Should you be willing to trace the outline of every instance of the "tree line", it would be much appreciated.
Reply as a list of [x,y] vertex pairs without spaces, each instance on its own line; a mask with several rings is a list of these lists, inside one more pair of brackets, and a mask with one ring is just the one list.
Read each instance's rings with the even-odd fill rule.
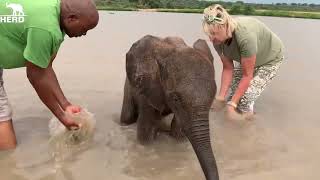
[[95,0],[98,6],[116,6],[124,8],[155,8],[178,9],[202,9],[212,4],[220,4],[229,10],[233,14],[253,14],[256,9],[263,10],[274,10],[293,11],[297,11],[320,12],[320,4],[295,3],[285,3],[265,4],[245,3],[242,1],[233,2],[217,1],[195,0]]

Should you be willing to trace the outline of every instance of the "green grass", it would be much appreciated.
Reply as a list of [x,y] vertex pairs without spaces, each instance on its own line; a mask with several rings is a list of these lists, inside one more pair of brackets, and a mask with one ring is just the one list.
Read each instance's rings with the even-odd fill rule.
[[320,19],[320,13],[318,12],[310,12],[292,11],[284,11],[266,10],[256,10],[253,15],[262,16],[267,16],[284,17],[290,17],[299,18],[316,19]]

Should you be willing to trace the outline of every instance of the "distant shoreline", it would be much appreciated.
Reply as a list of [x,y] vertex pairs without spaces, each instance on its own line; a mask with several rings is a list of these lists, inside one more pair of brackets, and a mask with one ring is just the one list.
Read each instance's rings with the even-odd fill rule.
[[[314,12],[294,11],[276,10],[272,10],[256,9],[252,14],[248,14],[248,15],[253,16],[261,16],[282,17],[295,18],[314,19],[320,19],[320,12]],[[98,11],[99,10],[120,11],[134,11],[155,12],[163,12],[184,13],[202,13],[204,9],[172,9],[158,8],[154,9],[140,8],[123,8],[119,7],[103,6],[97,6]],[[242,14],[232,14],[235,15],[244,15]]]

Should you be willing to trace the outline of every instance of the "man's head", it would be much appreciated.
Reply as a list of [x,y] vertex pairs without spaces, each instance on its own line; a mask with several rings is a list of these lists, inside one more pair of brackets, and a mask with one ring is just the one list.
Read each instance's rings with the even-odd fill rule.
[[70,37],[78,37],[84,35],[86,35],[87,31],[94,28],[98,23],[99,19],[99,15],[94,2],[92,1],[94,0],[61,0],[61,6],[60,25],[61,29]]

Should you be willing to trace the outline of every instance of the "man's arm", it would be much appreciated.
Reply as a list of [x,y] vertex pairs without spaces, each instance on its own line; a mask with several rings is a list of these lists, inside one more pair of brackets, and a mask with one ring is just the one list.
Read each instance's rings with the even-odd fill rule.
[[66,98],[59,84],[58,80],[54,71],[52,67],[52,64],[56,56],[56,54],[52,56],[50,63],[48,67],[49,69],[48,73],[49,77],[53,84],[56,88],[52,89],[54,92],[54,94],[59,103],[60,107],[65,111],[66,111],[67,107],[71,105],[71,104]]
[[248,88],[252,79],[253,79],[254,69],[256,61],[256,55],[254,55],[250,57],[245,57],[241,58],[242,73],[242,77],[240,81],[237,89],[231,100],[233,103],[238,104],[240,99]]
[[39,97],[42,101],[59,120],[69,129],[74,126],[77,127],[79,125],[69,118],[64,111],[68,108],[71,104],[65,97],[60,87],[57,79],[53,69],[51,65],[53,60],[55,56],[54,55],[51,59],[50,65],[46,68],[41,68],[28,61],[26,63],[26,70],[27,76],[30,82],[36,91]]
[[233,62],[232,60],[222,55],[220,57],[223,64],[223,67],[221,79],[221,84],[220,91],[218,97],[224,99],[227,93],[230,86],[232,80],[233,72],[234,67]]

